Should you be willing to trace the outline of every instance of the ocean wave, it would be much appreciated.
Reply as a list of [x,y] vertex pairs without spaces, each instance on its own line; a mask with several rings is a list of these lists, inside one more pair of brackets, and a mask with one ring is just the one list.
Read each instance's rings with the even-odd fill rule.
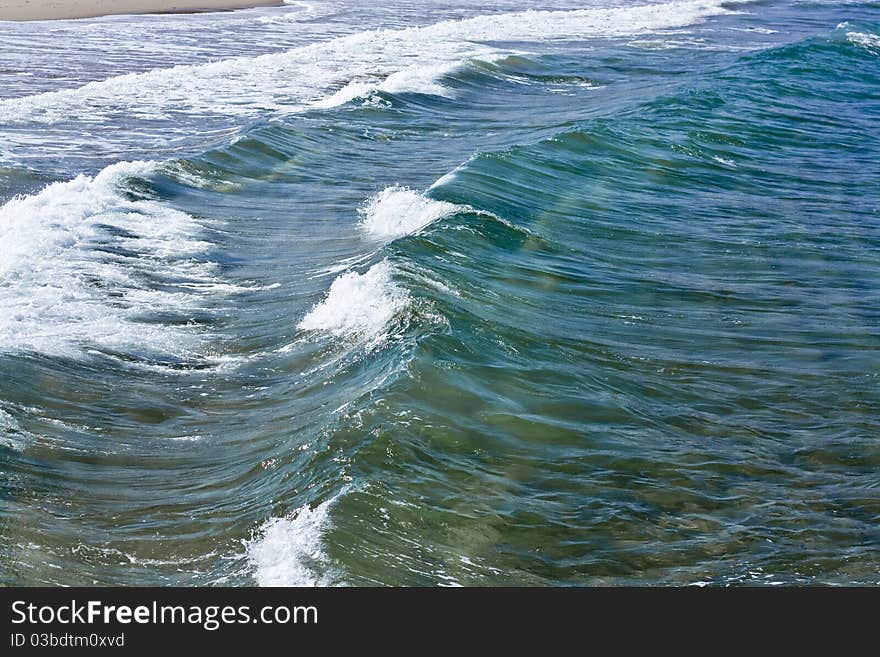
[[351,337],[368,340],[374,343],[381,342],[385,334],[386,328],[393,318],[406,308],[410,302],[409,294],[393,281],[393,267],[386,259],[372,266],[366,273],[347,272],[337,277],[332,284],[325,299],[314,306],[298,325],[299,329],[327,332],[336,337]]
[[393,239],[414,233],[433,222],[456,213],[469,210],[469,208],[444,201],[437,201],[406,187],[392,186],[371,197],[360,211],[363,217],[361,224],[366,232],[376,237]]
[[186,65],[119,76],[78,87],[0,101],[0,121],[11,125],[32,122],[52,123],[73,118],[94,121],[124,113],[129,119],[168,119],[181,111],[222,116],[241,116],[261,113],[299,111],[317,103],[328,104],[331,97],[342,103],[369,88],[379,88],[384,84],[387,91],[395,93],[410,91],[444,94],[437,80],[453,66],[473,58],[497,56],[505,50],[481,42],[538,42],[600,36],[623,36],[693,24],[709,17],[730,12],[724,0],[684,1],[640,6],[562,11],[531,11],[480,16],[458,21],[445,21],[427,27],[368,31],[282,52],[252,57],[239,57],[206,64]]
[[255,20],[257,23],[270,25],[275,24],[284,24],[311,20],[331,14],[335,11],[332,7],[328,7],[322,3],[312,2],[306,2],[298,0],[284,0],[284,5],[297,9],[294,11],[289,11],[285,13],[266,16],[261,16]]
[[[198,341],[192,328],[139,321],[146,312],[191,312],[213,285],[219,284],[212,263],[204,261],[204,254],[214,245],[201,238],[206,228],[192,216],[152,200],[133,200],[126,186],[131,179],[151,177],[160,166],[154,162],[122,162],[109,166],[93,177],[81,175],[70,181],[50,184],[35,195],[13,198],[0,208],[0,348],[0,352],[31,352],[71,356],[86,349],[176,355],[190,354]],[[160,287],[149,281],[164,281]]]
[[332,583],[327,559],[321,539],[330,526],[329,510],[339,498],[340,494],[312,508],[306,505],[283,517],[271,518],[259,528],[257,537],[246,543],[246,554],[257,584],[264,587],[281,586],[324,586]]
[[857,46],[874,54],[880,54],[880,37],[876,34],[861,32],[849,31],[846,35],[847,40],[853,45]]

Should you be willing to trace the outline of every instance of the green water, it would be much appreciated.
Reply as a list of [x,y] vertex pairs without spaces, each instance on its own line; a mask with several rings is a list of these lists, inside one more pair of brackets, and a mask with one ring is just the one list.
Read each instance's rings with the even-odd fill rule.
[[[622,584],[875,584],[880,582],[880,222],[880,12],[876,3],[759,2],[667,27],[632,28],[645,14],[608,14],[634,32],[481,40],[468,31],[456,39],[486,43],[498,52],[467,57],[431,79],[364,91],[334,107],[303,107],[286,114],[260,98],[253,115],[202,115],[199,104],[169,110],[196,82],[145,86],[144,94],[167,94],[160,107],[135,95],[130,108],[105,110],[101,95],[72,95],[70,115],[44,126],[40,119],[53,100],[42,95],[26,106],[4,99],[10,155],[0,178],[0,424],[0,576],[6,584],[573,585]],[[389,5],[394,15],[340,4],[334,13],[307,19],[313,33],[333,24],[346,33],[471,17],[483,10],[463,2],[434,19],[427,8]],[[158,160],[159,164],[97,175],[112,161]],[[512,25],[522,3],[500,3],[490,11]],[[385,67],[401,45],[393,33],[374,64]],[[38,134],[58,136],[56,160],[38,147]],[[103,140],[78,146],[89,120]],[[202,17],[219,35],[235,26]],[[351,82],[336,68],[331,92]]]

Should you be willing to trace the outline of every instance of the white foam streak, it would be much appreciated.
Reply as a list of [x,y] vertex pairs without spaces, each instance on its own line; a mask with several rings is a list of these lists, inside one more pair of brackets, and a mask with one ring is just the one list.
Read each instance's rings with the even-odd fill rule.
[[272,518],[263,524],[258,533],[258,537],[246,543],[246,554],[259,586],[316,586],[329,584],[329,574],[327,570],[327,558],[322,545],[322,537],[330,525],[329,512],[338,495],[312,509],[305,505],[284,518]]
[[123,186],[127,179],[150,176],[158,166],[151,162],[123,162],[109,166],[94,177],[82,175],[71,181],[51,184],[35,195],[15,198],[0,207],[0,352],[34,351],[54,355],[73,355],[89,348],[119,351],[131,349],[183,356],[193,345],[191,330],[138,321],[138,315],[148,311],[182,311],[193,308],[199,295],[180,286],[155,287],[147,279],[174,280],[183,284],[207,284],[215,282],[211,264],[194,259],[211,245],[198,237],[205,230],[193,217],[150,200],[131,200],[124,195]]
[[[376,91],[383,91],[390,94],[413,93],[447,97],[451,97],[451,91],[437,81],[444,76],[452,73],[461,66],[461,62],[453,61],[439,64],[409,67],[391,74],[386,79],[375,78],[367,80],[357,79],[350,82],[333,94],[312,103],[311,107],[325,109],[340,106],[357,98],[368,97]],[[487,51],[486,58],[490,59]]]
[[[441,78],[452,73],[460,67],[460,62],[447,62],[438,64],[410,67],[389,75],[379,86],[379,90],[392,94],[407,93],[419,93],[429,95],[450,97],[451,93],[448,89],[438,82]],[[486,58],[490,58],[487,53],[482,53]]]
[[437,220],[467,209],[455,204],[431,199],[418,192],[405,187],[394,186],[385,189],[371,198],[360,211],[363,216],[361,224],[365,231],[376,237],[393,239],[414,233]]
[[332,284],[325,299],[314,306],[297,327],[304,330],[326,331],[337,337],[351,337],[379,341],[384,337],[387,326],[394,317],[409,305],[410,299],[408,294],[394,282],[392,266],[386,260],[372,266],[366,273],[348,272],[340,275]]
[[846,36],[848,41],[853,44],[875,54],[880,54],[880,36],[875,34],[858,32],[847,32]]

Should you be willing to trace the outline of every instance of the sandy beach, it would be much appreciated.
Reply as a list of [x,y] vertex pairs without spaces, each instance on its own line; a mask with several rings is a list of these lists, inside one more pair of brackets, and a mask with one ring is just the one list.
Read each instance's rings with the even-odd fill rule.
[[176,13],[236,9],[259,6],[279,6],[284,3],[280,0],[91,0],[6,0],[0,4],[0,20],[42,20],[84,18],[113,14]]

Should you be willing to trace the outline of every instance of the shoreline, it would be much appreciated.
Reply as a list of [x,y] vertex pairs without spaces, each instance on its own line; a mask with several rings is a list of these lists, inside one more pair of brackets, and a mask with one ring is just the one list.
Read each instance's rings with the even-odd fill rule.
[[92,18],[109,15],[135,14],[194,13],[240,9],[263,6],[283,6],[284,0],[101,0],[9,0],[0,7],[0,21],[26,21]]

